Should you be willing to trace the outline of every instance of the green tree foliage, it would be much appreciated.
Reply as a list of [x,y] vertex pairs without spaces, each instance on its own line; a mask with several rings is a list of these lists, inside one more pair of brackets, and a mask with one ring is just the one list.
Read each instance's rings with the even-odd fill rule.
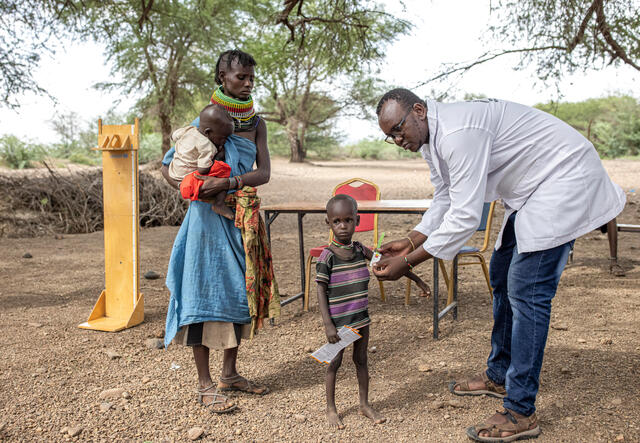
[[43,53],[53,53],[55,49],[55,41],[63,32],[64,28],[60,26],[59,18],[61,13],[67,13],[71,18],[72,12],[77,12],[70,1],[62,0],[42,0],[34,1],[12,0],[0,0],[0,103],[10,108],[18,108],[20,104],[16,97],[25,92],[34,92],[40,94],[47,92],[37,82],[34,77],[34,72],[39,63]]
[[204,101],[214,89],[214,71],[218,54],[225,50],[238,31],[234,17],[235,2],[223,0],[112,0],[108,1],[85,0],[78,2],[83,5],[86,19],[79,28],[85,38],[92,38],[106,45],[106,58],[112,62],[112,76],[120,80],[99,84],[101,88],[117,90],[140,97],[138,107],[146,116],[157,118],[162,139],[162,153],[169,149],[172,126],[178,121],[183,122],[185,114],[193,115],[196,111],[193,103]]
[[381,6],[371,1],[339,0],[303,0],[294,11],[289,11],[288,19],[299,32],[290,32],[290,27],[273,25],[273,17],[280,17],[281,3],[273,0],[263,0],[250,3],[247,10],[253,20],[248,23],[249,35],[255,34],[257,38],[247,38],[246,49],[257,56],[258,104],[264,118],[283,127],[289,144],[291,162],[303,162],[309,148],[307,144],[310,137],[335,137],[331,130],[332,124],[338,116],[357,114],[364,118],[369,117],[370,109],[382,90],[374,78],[378,64],[383,59],[385,46],[410,28],[410,24],[385,13]]
[[623,156],[635,156],[640,155],[640,104],[637,99],[629,96],[612,96],[604,98],[594,99],[573,103],[563,103],[553,102],[535,105],[540,109],[556,116],[579,131],[592,142],[602,157],[613,158]]

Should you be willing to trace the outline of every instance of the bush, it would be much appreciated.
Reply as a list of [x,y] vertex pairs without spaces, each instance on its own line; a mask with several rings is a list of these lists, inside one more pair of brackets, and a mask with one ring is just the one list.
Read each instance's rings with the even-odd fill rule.
[[141,135],[138,153],[139,164],[145,164],[162,158],[162,137],[160,133],[154,133],[146,133]]
[[594,144],[600,156],[612,158],[623,156],[635,156],[640,154],[640,103],[634,97],[623,95],[588,100],[575,103],[551,103],[535,105],[536,107],[552,114],[561,119],[579,131]]
[[34,161],[42,160],[44,149],[39,145],[31,144],[23,142],[15,136],[11,135],[0,137],[0,158],[5,165],[10,168],[15,169],[32,168]]
[[419,154],[404,150],[398,146],[387,143],[382,140],[373,138],[366,138],[368,139],[363,139],[354,144],[344,147],[345,152],[349,157],[373,160],[392,160],[406,158],[414,158],[420,155]]

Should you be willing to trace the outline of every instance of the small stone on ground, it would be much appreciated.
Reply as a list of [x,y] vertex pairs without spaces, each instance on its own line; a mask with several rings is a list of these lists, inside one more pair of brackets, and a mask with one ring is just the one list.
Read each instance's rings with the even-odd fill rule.
[[144,274],[144,278],[148,280],[155,280],[160,278],[161,276],[160,274],[154,271],[148,271]]
[[102,391],[98,396],[102,399],[109,398],[117,398],[122,396],[122,394],[126,391],[122,388],[113,388]]
[[68,430],[68,435],[71,437],[75,437],[82,433],[83,429],[81,426],[76,426],[74,427],[70,427]]
[[152,349],[161,349],[165,346],[163,340],[156,338],[150,338],[145,341],[147,348]]
[[189,439],[192,440],[196,440],[200,438],[204,433],[204,429],[200,427],[194,427],[190,429],[189,429],[187,433]]

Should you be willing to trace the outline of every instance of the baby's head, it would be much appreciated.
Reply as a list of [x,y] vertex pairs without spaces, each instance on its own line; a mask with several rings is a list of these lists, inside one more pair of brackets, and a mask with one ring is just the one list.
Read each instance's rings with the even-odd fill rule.
[[357,203],[355,199],[345,194],[338,194],[330,199],[326,206],[326,222],[332,231],[335,238],[342,243],[348,243],[350,242],[356,227],[359,223],[359,217],[357,213]]
[[234,131],[234,124],[233,119],[223,107],[217,104],[209,104],[200,112],[200,118],[199,131],[209,139],[218,149],[222,149],[227,139]]

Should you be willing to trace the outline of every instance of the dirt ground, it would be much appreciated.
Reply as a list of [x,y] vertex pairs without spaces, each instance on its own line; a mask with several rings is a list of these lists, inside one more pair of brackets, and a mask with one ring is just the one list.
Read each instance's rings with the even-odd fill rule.
[[[404,306],[404,281],[385,284],[389,300],[382,304],[374,279],[370,287],[372,325],[369,361],[371,377],[370,399],[390,421],[376,426],[359,414],[354,364],[346,358],[338,378],[337,405],[347,427],[343,432],[328,429],[324,421],[324,367],[310,358],[307,351],[318,348],[325,340],[315,300],[309,313],[303,313],[297,301],[283,308],[283,316],[240,347],[239,372],[272,389],[265,398],[237,394],[238,411],[228,415],[213,415],[196,403],[196,373],[190,350],[173,344],[167,350],[149,349],[145,340],[162,335],[169,295],[163,281],[177,227],[161,227],[141,231],[141,272],[153,270],[163,275],[161,279],[140,282],[145,299],[145,323],[117,334],[77,329],[78,324],[85,321],[104,286],[103,232],[54,238],[0,239],[0,323],[5,331],[0,337],[0,441],[188,441],[188,429],[201,426],[206,441],[468,441],[463,429],[486,418],[502,405],[491,398],[454,398],[447,390],[448,381],[459,375],[474,373],[483,368],[490,348],[491,304],[479,267],[464,268],[460,273],[460,304],[458,320],[443,319],[439,341],[432,340],[432,300],[413,297],[409,306]],[[537,406],[543,432],[538,442],[640,441],[640,327],[640,234],[620,233],[619,257],[628,275],[620,279],[609,275],[607,236],[595,231],[577,240],[574,260],[564,272],[554,304]],[[429,198],[432,192],[425,164],[419,160],[388,162],[341,162],[294,165],[282,160],[273,161],[272,181],[261,189],[264,204],[304,199],[325,199],[335,183],[356,175],[379,183],[383,198]],[[299,287],[296,216],[283,214],[272,225],[273,254],[281,291],[285,295],[297,294]],[[607,161],[606,168],[627,193],[628,203],[619,222],[640,224],[640,161]],[[403,236],[419,221],[419,216],[384,216],[379,220],[388,240]],[[307,248],[322,244],[328,235],[321,216],[305,216],[305,240]],[[123,388],[129,398],[101,399],[100,393],[110,388]],[[212,352],[212,372],[219,373],[222,352]],[[425,280],[431,281],[431,266],[429,262],[416,269]],[[494,218],[493,241],[502,216],[501,209]]]

